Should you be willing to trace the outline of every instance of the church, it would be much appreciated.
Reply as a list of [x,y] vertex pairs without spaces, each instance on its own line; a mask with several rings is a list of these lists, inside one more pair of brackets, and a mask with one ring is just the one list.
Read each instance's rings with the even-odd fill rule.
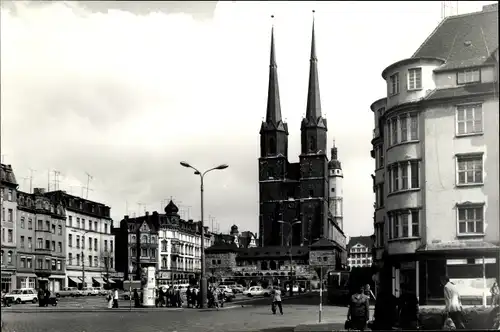
[[283,119],[281,110],[274,37],[274,26],[271,31],[271,40],[268,95],[266,116],[261,126],[260,133],[259,182],[259,199],[260,207],[259,224],[260,246],[308,246],[320,239],[329,239],[345,249],[345,236],[343,232],[342,185],[343,175],[335,144],[331,150],[331,161],[328,160],[327,149],[327,121],[322,114],[318,73],[318,64],[315,45],[314,23],[313,21],[310,61],[310,68],[306,112],[300,126],[301,148],[298,162],[290,162],[288,157],[288,125]]

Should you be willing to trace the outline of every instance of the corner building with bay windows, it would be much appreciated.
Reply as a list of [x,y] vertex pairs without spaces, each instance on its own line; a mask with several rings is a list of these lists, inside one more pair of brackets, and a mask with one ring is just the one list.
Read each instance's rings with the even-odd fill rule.
[[[390,289],[397,298],[402,288],[410,289],[416,292],[421,304],[444,300],[439,278],[445,274],[456,284],[463,299],[469,302],[480,303],[484,291],[488,295],[492,283],[499,275],[499,146],[498,59],[498,5],[488,5],[479,12],[445,18],[410,59],[400,60],[386,68],[381,74],[387,85],[387,95],[370,106],[375,116],[372,156],[375,160],[374,189],[376,196],[374,219],[375,239],[374,260],[379,269],[379,288]],[[483,273],[486,280],[486,288],[483,283]]]

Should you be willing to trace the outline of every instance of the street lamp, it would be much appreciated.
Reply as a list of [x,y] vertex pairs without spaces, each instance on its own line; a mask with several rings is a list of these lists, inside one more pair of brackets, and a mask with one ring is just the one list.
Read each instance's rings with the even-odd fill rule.
[[133,266],[131,263],[128,268],[129,274],[128,273],[129,285],[129,309],[131,312],[132,304],[132,282],[131,284],[133,270]]
[[276,221],[282,224],[288,224],[290,227],[289,241],[290,245],[290,278],[291,282],[290,287],[290,296],[294,295],[293,294],[293,264],[292,251],[292,247],[293,243],[292,242],[293,226],[297,224],[301,224],[301,221],[297,219],[296,218],[293,222],[289,222],[281,220]]
[[85,288],[85,258],[84,253],[85,243],[84,236],[88,233],[92,231],[90,230],[88,230],[84,232],[74,231],[73,232],[81,234],[82,239],[81,248],[82,269],[82,290],[84,286]]
[[201,172],[197,169],[186,162],[180,162],[181,166],[195,170],[194,174],[200,176],[201,184],[200,188],[201,196],[201,252],[201,262],[200,285],[201,299],[201,303],[200,307],[205,309],[207,297],[207,282],[205,274],[205,261],[204,242],[205,238],[204,225],[204,176],[208,173],[214,170],[223,170],[229,167],[227,164],[222,164],[213,168],[207,170],[203,172]]

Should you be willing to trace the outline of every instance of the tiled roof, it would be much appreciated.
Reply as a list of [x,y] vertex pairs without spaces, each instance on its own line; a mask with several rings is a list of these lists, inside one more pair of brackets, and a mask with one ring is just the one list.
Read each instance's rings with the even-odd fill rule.
[[370,249],[371,249],[373,245],[373,241],[371,238],[371,236],[359,236],[357,237],[351,237],[347,246],[347,251],[351,250],[350,249],[350,248],[359,243],[364,246]]
[[17,185],[17,182],[12,168],[11,165],[9,165],[1,164],[1,172],[0,177],[2,182],[6,182],[15,185]]
[[453,88],[443,89],[438,89],[431,92],[429,94],[425,99],[428,100],[434,100],[465,96],[481,95],[484,94],[494,93],[496,89],[496,83],[483,83],[481,84],[474,84],[461,86]]
[[439,25],[436,29],[420,47],[412,57],[432,57],[445,59],[446,63],[439,68],[439,70],[447,70],[481,65],[488,59],[492,52],[498,48],[498,8],[491,10],[447,17]]
[[221,252],[222,253],[235,252],[239,251],[239,248],[233,243],[218,243],[204,250],[208,253],[217,253]]
[[313,243],[310,247],[311,249],[328,248],[333,248],[337,247],[337,245],[331,241],[327,239],[323,238],[320,238],[319,240]]

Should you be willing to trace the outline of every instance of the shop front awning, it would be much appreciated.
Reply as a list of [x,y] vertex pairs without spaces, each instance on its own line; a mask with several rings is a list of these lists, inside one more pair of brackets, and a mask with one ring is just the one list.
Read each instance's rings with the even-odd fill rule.
[[93,280],[98,283],[102,285],[106,284],[105,283],[105,282],[102,278],[98,277],[93,277]]
[[465,254],[482,256],[480,255],[496,254],[500,251],[500,247],[494,244],[488,242],[482,241],[472,240],[468,241],[462,240],[454,241],[426,244],[417,249],[416,252],[417,255],[444,255],[442,254],[451,255],[459,255],[463,256]]
[[85,284],[90,284],[91,286],[92,282],[92,278],[91,277],[87,277],[86,275],[85,280]]
[[81,282],[81,279],[76,277],[68,277],[70,280],[78,284],[82,283]]
[[112,284],[116,282],[110,278],[108,278],[104,280],[106,281],[106,282],[110,284]]

